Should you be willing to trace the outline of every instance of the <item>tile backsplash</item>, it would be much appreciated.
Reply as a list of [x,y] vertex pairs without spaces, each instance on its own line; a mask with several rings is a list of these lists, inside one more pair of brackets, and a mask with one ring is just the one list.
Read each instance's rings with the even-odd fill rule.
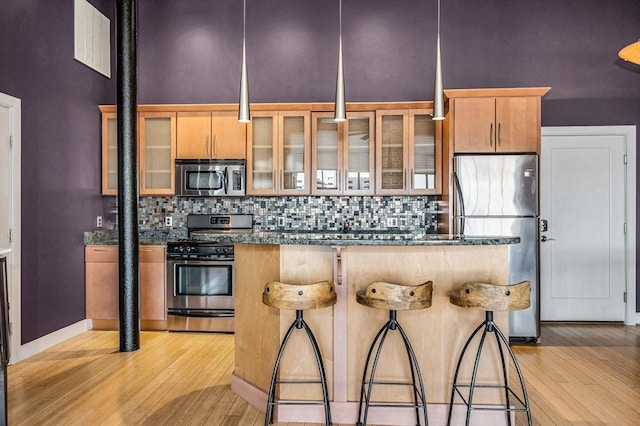
[[[139,228],[143,230],[164,228],[164,217],[172,216],[173,228],[182,228],[186,226],[186,216],[191,214],[235,213],[254,214],[254,231],[269,231],[285,229],[296,230],[328,230],[332,231],[353,230],[375,230],[424,231],[430,233],[437,233],[438,212],[438,198],[417,196],[406,197],[378,196],[354,196],[350,197],[328,196],[252,197],[192,197],[159,196],[155,197],[141,197],[139,203]],[[387,218],[397,218],[397,227],[387,227]],[[115,208],[107,208],[112,214],[115,223]],[[115,207],[115,199],[109,196],[111,204]]]

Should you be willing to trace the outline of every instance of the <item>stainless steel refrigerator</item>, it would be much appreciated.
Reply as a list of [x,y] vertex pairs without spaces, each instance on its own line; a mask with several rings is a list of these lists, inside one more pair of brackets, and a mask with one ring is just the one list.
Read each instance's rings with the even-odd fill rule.
[[531,282],[531,306],[525,310],[510,312],[509,334],[511,343],[536,343],[540,338],[539,313],[539,234],[538,217],[539,213],[538,192],[538,156],[534,154],[521,155],[455,155],[454,180],[456,196],[454,200],[456,233],[472,236],[520,236],[521,243],[509,246],[509,283],[515,283],[527,280]]

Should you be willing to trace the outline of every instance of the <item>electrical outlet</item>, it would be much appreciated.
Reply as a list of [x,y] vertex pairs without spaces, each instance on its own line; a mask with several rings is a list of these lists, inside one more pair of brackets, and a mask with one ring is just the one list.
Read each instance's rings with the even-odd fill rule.
[[390,217],[386,219],[386,225],[388,228],[397,227],[398,227],[398,219],[395,217]]
[[165,226],[168,227],[172,227],[172,218],[171,216],[167,216],[166,218],[165,216]]
[[102,216],[97,216],[96,219],[96,224],[97,228],[102,228],[103,226],[103,220]]
[[283,217],[278,217],[277,220],[277,225],[281,227],[285,225],[285,218]]

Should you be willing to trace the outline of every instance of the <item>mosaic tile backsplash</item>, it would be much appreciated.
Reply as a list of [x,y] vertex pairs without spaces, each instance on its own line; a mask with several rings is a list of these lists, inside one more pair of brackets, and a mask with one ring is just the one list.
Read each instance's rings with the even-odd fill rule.
[[[389,197],[373,196],[335,197],[323,196],[266,197],[168,197],[141,197],[139,203],[139,226],[141,230],[164,228],[164,218],[171,215],[173,222],[173,228],[186,228],[186,219],[188,214],[238,213],[254,214],[254,231],[301,230],[343,231],[348,230],[376,230],[423,231],[429,233],[437,233],[438,205],[437,197]],[[387,218],[396,218],[398,227],[387,227]],[[115,220],[115,199],[109,196],[111,208],[107,207],[112,213]]]

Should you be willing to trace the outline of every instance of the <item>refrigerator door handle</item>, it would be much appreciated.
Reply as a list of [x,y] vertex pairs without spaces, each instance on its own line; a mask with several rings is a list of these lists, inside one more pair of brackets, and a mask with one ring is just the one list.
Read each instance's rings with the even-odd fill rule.
[[456,172],[454,172],[453,175],[455,189],[460,207],[460,216],[459,214],[460,223],[459,234],[464,235],[465,219],[466,214],[465,213],[464,201],[463,197],[460,183]]

